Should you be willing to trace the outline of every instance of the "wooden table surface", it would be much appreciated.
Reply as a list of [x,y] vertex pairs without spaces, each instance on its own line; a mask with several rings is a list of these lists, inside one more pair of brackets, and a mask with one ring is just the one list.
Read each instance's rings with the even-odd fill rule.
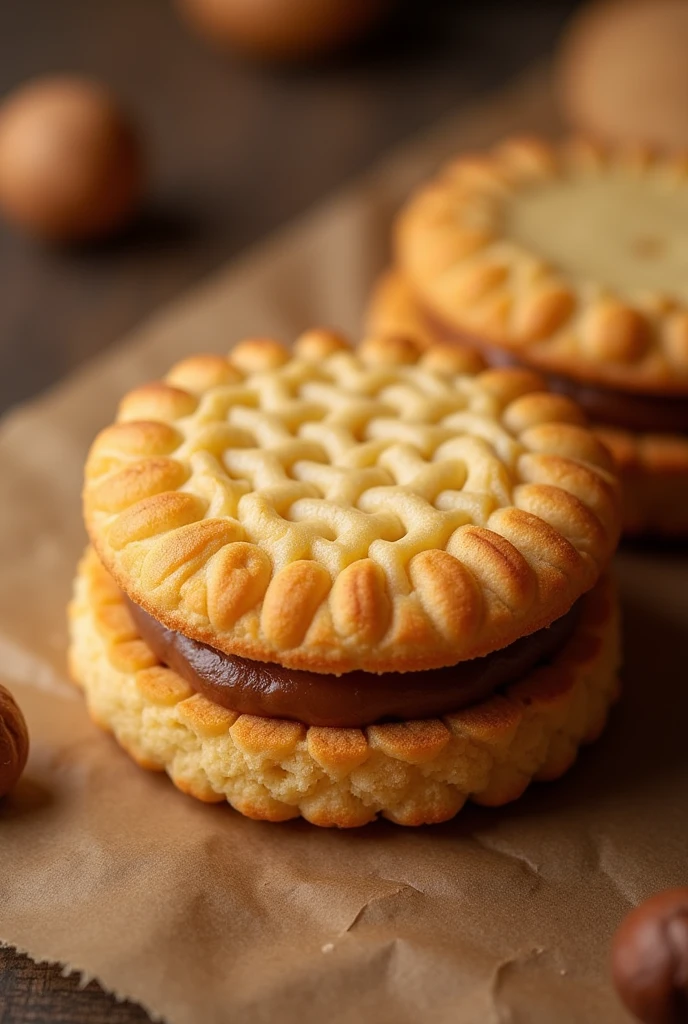
[[[35,394],[121,335],[145,315],[369,165],[387,149],[467,99],[498,86],[550,50],[575,0],[493,0],[462,4],[454,0],[400,0],[396,15],[375,37],[355,52],[319,67],[284,70],[262,68],[211,51],[187,31],[168,0],[0,0],[0,96],[29,76],[63,70],[96,75],[114,87],[137,115],[147,138],[151,172],[150,200],[140,221],[119,240],[80,251],[57,251],[39,246],[0,224],[0,411]],[[59,968],[35,963],[0,947],[0,1024],[101,1024],[128,1024],[149,1019],[139,1007],[115,1001],[94,983],[82,990],[75,977],[63,977]]]

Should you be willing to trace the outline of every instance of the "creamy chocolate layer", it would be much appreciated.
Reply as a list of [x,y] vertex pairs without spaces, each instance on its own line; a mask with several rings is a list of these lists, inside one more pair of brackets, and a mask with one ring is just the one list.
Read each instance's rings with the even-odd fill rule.
[[629,393],[589,386],[567,377],[547,373],[546,378],[551,389],[572,398],[582,407],[592,422],[644,433],[671,433],[688,434],[688,399],[672,396],[665,397]]
[[338,676],[288,669],[274,663],[258,662],[227,654],[167,628],[134,603],[127,601],[139,633],[159,659],[185,679],[194,690],[223,707],[245,714],[295,720],[314,726],[358,727],[389,720],[408,720],[441,716],[485,699],[501,688],[524,677],[537,666],[549,662],[573,634],[579,615],[579,603],[549,627],[522,638],[500,651],[447,668],[416,672],[378,674],[356,671]]
[[[631,392],[590,385],[564,375],[542,372],[550,388],[575,400],[584,410],[592,422],[639,432],[651,432],[688,434],[688,396],[664,396]],[[477,338],[455,329],[424,308],[422,313],[432,331],[443,340],[472,347],[480,353],[491,366],[524,366],[522,362],[512,353],[484,342]]]

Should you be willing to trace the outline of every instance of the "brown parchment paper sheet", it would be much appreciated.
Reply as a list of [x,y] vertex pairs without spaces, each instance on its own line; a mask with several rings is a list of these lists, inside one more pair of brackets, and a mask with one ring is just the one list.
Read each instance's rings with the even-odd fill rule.
[[352,833],[319,830],[302,822],[274,825],[250,822],[224,806],[205,807],[178,793],[164,776],[145,774],[87,720],[80,695],[66,681],[64,611],[75,561],[84,543],[78,503],[83,459],[93,433],[112,418],[118,396],[134,383],[156,376],[187,351],[225,349],[244,334],[273,333],[288,338],[309,324],[324,322],[356,331],[367,287],[386,257],[389,216],[411,185],[455,149],[481,145],[507,131],[551,126],[548,81],[538,75],[447,122],[349,190],[167,311],[42,399],[9,415],[0,432],[0,679],[14,691],[28,718],[32,741],[31,763],[15,795],[0,805],[0,938],[40,958],[63,962],[175,1024],[368,1022],[474,1024],[625,1022],[608,983],[607,948],[612,931],[628,907],[659,887],[688,882],[688,669],[688,558],[684,552],[627,551],[618,559],[627,621],[626,692],[605,736],[562,782],[534,787],[521,801],[497,812],[467,807],[452,824],[409,831],[383,822]]

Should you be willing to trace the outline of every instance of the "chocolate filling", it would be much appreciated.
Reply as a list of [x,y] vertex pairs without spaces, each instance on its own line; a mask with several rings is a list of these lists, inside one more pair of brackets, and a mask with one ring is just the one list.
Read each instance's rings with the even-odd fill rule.
[[[570,397],[580,405],[593,422],[640,432],[659,432],[688,434],[688,397],[671,395],[664,396],[623,391],[585,383],[564,375],[554,374],[548,371],[543,374],[552,390]],[[513,354],[489,344],[450,326],[424,308],[422,314],[432,331],[443,340],[466,345],[477,350],[491,366],[524,366],[522,362]]]
[[195,691],[222,706],[239,713],[301,721],[309,726],[358,727],[382,721],[419,719],[440,716],[484,700],[501,688],[524,677],[534,668],[551,660],[573,634],[579,615],[579,602],[553,624],[488,655],[445,668],[404,673],[375,673],[354,671],[339,676],[289,669],[274,663],[254,661],[222,652],[167,628],[140,607],[126,599],[141,636],[159,659],[185,679]]

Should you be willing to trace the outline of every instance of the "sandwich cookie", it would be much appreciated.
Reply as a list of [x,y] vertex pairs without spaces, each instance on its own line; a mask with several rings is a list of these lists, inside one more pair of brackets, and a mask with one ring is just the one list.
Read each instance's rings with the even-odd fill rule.
[[616,456],[623,482],[626,532],[677,535],[688,533],[688,241],[683,227],[688,220],[688,165],[682,157],[663,158],[640,150],[606,151],[587,142],[573,141],[553,146],[534,140],[510,140],[487,154],[456,159],[412,198],[397,220],[395,235],[395,270],[382,281],[373,299],[369,322],[384,333],[405,328],[426,343],[439,340],[474,346],[492,366],[525,365],[545,374],[550,388],[573,398],[587,411],[596,431]]
[[582,411],[567,397],[547,393],[537,374],[519,369],[483,369],[456,347],[371,338],[354,351],[333,332],[313,330],[299,337],[292,353],[272,340],[246,340],[225,357],[193,356],[174,367],[166,379],[125,395],[116,421],[92,445],[85,472],[84,509],[91,545],[79,566],[70,613],[72,674],[83,688],[91,714],[144,767],[167,772],[179,788],[205,801],[226,800],[247,816],[277,821],[301,815],[318,825],[359,826],[381,815],[405,825],[438,822],[452,817],[469,798],[491,806],[517,798],[533,778],[554,779],[572,764],[579,746],[599,735],[618,688],[618,608],[607,570],[620,528],[618,484],[608,452],[585,426]]

